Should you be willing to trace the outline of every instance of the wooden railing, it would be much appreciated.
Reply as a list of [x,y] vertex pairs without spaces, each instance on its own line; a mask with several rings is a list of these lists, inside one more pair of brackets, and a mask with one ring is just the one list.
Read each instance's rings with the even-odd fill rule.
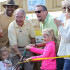
[[[61,1],[64,1],[62,0],[45,0],[46,4],[46,6],[48,9],[48,11],[54,11],[61,10]],[[27,1],[29,0],[15,0],[16,4],[18,4],[20,8],[23,8],[27,13],[31,13],[34,11],[30,11],[30,12],[28,10]],[[0,5],[0,12],[3,12],[4,11],[4,7],[3,9],[2,4],[6,3],[6,0],[5,2],[1,2]]]

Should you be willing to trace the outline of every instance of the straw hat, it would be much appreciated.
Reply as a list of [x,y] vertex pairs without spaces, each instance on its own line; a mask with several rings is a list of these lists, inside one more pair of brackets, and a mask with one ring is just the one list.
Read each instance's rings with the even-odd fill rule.
[[2,5],[5,9],[6,6],[15,6],[16,10],[19,6],[17,5],[15,5],[15,1],[13,0],[8,0],[7,3]]

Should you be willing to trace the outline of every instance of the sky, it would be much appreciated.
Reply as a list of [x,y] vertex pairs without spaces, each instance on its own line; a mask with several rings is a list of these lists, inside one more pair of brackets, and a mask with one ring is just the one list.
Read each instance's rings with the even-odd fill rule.
[[0,2],[7,1],[5,0],[0,0]]

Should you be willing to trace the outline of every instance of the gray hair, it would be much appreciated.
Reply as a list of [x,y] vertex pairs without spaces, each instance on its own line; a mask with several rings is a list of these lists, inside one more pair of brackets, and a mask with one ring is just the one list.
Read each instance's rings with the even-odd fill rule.
[[14,15],[19,11],[23,12],[24,15],[26,16],[26,15],[25,11],[21,8],[19,8],[15,10]]
[[47,11],[47,9],[45,5],[38,5],[35,7],[42,7],[44,11]]

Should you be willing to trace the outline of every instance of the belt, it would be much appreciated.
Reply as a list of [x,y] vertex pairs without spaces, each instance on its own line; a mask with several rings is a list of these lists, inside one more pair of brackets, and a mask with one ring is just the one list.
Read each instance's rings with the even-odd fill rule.
[[25,46],[22,47],[18,46],[18,48],[25,48]]

